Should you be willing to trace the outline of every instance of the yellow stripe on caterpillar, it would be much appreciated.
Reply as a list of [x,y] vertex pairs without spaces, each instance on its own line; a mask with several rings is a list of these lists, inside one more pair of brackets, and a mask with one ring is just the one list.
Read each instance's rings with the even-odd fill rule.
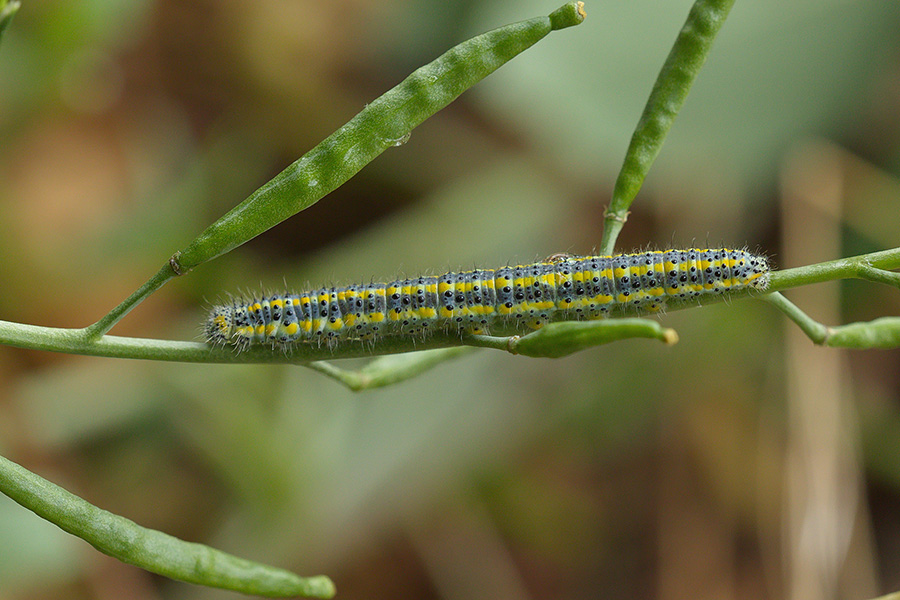
[[344,340],[376,340],[392,336],[424,336],[439,329],[461,333],[489,333],[492,328],[505,329],[523,324],[535,329],[553,320],[601,319],[614,312],[652,313],[661,310],[668,300],[686,301],[704,295],[720,294],[744,288],[763,290],[768,286],[769,268],[766,256],[734,249],[686,249],[614,255],[609,257],[556,255],[541,263],[476,270],[372,284],[282,294],[241,300],[213,307],[204,327],[209,344],[245,347],[262,344],[286,347],[300,343],[335,345]]

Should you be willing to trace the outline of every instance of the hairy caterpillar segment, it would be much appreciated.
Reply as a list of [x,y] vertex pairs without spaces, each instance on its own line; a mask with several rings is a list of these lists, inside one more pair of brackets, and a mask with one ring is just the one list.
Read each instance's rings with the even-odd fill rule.
[[523,324],[536,329],[553,320],[597,319],[614,311],[654,312],[663,308],[668,299],[686,300],[705,294],[717,294],[748,287],[763,290],[768,285],[768,259],[742,250],[718,249],[689,249],[647,252],[603,257],[575,257],[561,254],[535,264],[460,272],[382,283],[281,294],[213,307],[204,328],[210,344],[286,346],[301,342],[335,344],[342,340],[373,340],[385,336],[424,336],[436,329],[468,333],[488,333],[493,325]]

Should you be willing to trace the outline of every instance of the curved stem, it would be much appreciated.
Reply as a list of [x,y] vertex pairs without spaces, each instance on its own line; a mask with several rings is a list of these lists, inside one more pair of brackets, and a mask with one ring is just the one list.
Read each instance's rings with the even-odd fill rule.
[[785,313],[815,344],[833,347],[857,349],[890,349],[900,346],[900,317],[884,317],[867,322],[859,322],[830,327],[816,321],[776,291],[763,298]]
[[825,342],[828,335],[828,328],[822,324],[814,320],[798,307],[790,301],[779,292],[774,292],[763,297],[764,300],[775,306],[787,316],[816,344],[820,345]]
[[85,341],[95,341],[100,338],[142,301],[177,275],[171,263],[166,265],[124,301],[97,322],[81,331]]

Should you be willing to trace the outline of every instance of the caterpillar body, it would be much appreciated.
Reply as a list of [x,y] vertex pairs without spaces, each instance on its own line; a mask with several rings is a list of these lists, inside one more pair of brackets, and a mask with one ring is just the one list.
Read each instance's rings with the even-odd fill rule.
[[536,329],[551,321],[602,318],[618,312],[646,313],[662,310],[668,300],[679,301],[746,288],[766,289],[770,273],[766,257],[743,250],[725,249],[687,249],[585,257],[557,255],[533,264],[443,274],[394,281],[240,299],[212,307],[204,327],[208,344],[233,346],[242,349],[256,344],[287,348],[302,343],[335,345],[345,340],[377,341],[381,337],[426,336],[431,332],[443,330],[463,334],[488,334],[492,329],[506,331],[523,325]]

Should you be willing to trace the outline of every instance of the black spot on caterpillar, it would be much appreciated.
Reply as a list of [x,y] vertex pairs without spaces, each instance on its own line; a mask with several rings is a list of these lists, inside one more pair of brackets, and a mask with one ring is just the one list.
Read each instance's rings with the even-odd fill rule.
[[430,331],[443,330],[465,333],[489,333],[492,327],[505,329],[522,324],[535,329],[551,321],[604,318],[614,312],[659,312],[669,299],[679,301],[746,288],[763,290],[768,286],[769,269],[766,257],[742,250],[722,249],[686,249],[615,255],[578,257],[560,254],[534,264],[442,274],[395,281],[241,299],[213,307],[204,326],[208,344],[234,346],[239,349],[262,344],[286,348],[298,343],[326,344],[332,347],[343,340],[368,340],[372,342],[387,336],[427,336]]

